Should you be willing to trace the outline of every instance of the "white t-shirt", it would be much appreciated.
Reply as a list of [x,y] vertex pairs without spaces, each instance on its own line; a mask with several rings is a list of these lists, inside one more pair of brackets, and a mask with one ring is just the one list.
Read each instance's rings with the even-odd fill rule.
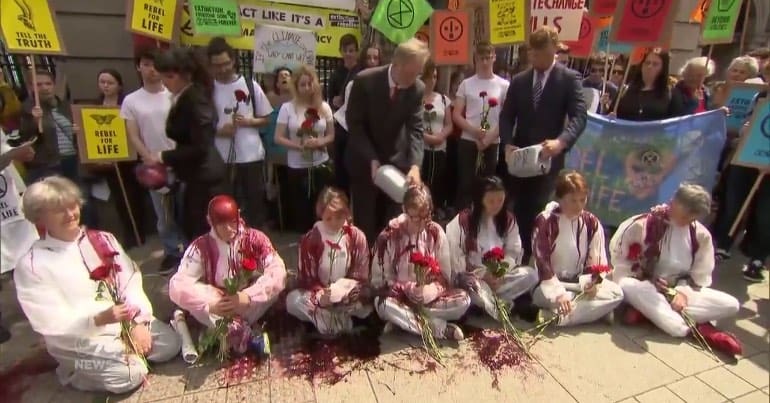
[[[495,128],[498,124],[499,120],[499,115],[502,108],[509,85],[508,81],[499,76],[495,75],[490,79],[482,79],[475,75],[463,80],[457,90],[456,96],[464,98],[466,120],[474,126],[481,127],[481,121],[482,109],[484,102],[480,96],[480,93],[484,92],[488,93],[484,101],[488,102],[490,98],[494,98],[498,100],[498,105],[490,110],[488,116],[488,121],[491,128]],[[467,140],[476,141],[478,137],[463,130],[461,138]],[[495,142],[499,143],[499,139]]]
[[121,117],[126,120],[131,120],[136,122],[138,126],[140,136],[146,148],[152,153],[157,153],[169,150],[174,149],[176,145],[174,141],[168,138],[166,134],[166,122],[172,102],[170,92],[165,88],[161,91],[157,93],[153,93],[149,92],[142,87],[126,96],[123,101],[121,109]]
[[[245,163],[263,160],[265,156],[265,151],[257,127],[241,127],[236,130],[234,147],[232,149],[235,155],[229,156],[233,139],[218,136],[215,140],[216,147],[225,162]],[[249,93],[244,76],[239,76],[235,81],[225,84],[215,81],[214,86],[214,101],[218,116],[217,130],[221,128],[226,122],[232,122],[236,101],[235,92],[240,90],[249,98]],[[249,99],[245,102],[237,102],[237,113],[245,117],[252,117],[254,109],[251,102],[256,101],[257,117],[268,116],[273,110],[271,104],[260,86],[254,81],[254,100]]]
[[[434,93],[432,99],[428,102],[434,106],[431,112],[435,112],[435,116],[431,118],[429,123],[425,116],[424,103],[423,106],[423,115],[424,133],[428,133],[428,126],[429,124],[433,135],[440,134],[444,127],[444,119],[450,105],[450,101],[443,95],[438,93]],[[435,146],[430,146],[426,141],[424,144],[424,149],[431,151],[446,151],[446,140],[441,145]]]
[[[290,140],[299,141],[297,132],[305,118],[306,107],[295,108],[295,103],[290,101],[283,104],[278,114],[277,120],[277,124],[284,124],[287,128],[287,135]],[[291,168],[297,169],[314,167],[324,163],[329,159],[328,153],[325,149],[317,149],[312,152],[312,160],[306,159],[301,151],[293,149],[288,149],[287,154],[287,165]],[[333,125],[333,117],[331,108],[328,103],[323,102],[321,110],[319,112],[320,119],[315,123],[314,128],[317,137],[324,137],[327,125]]]

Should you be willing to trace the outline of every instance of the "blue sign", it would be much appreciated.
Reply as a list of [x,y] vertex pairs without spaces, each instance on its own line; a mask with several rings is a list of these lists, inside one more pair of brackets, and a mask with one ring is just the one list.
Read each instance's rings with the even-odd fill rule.
[[586,129],[567,156],[566,168],[576,170],[584,175],[590,186],[590,191],[587,209],[596,214],[605,225],[617,225],[630,216],[641,213],[658,204],[668,202],[681,182],[697,183],[708,189],[714,188],[720,154],[726,139],[724,111],[718,110],[700,114],[654,122],[634,122],[608,118],[589,112]]
[[728,97],[725,105],[730,109],[730,116],[727,117],[727,130],[730,132],[738,132],[741,128],[748,120],[754,98],[765,85],[755,84],[737,83],[739,84],[731,84],[728,90]]
[[770,101],[766,100],[757,106],[753,115],[750,127],[733,159],[732,163],[736,165],[754,167],[764,171],[770,171]]
[[596,41],[595,48],[598,51],[603,52],[607,52],[610,54],[619,55],[617,54],[631,55],[634,49],[634,45],[622,44],[613,42],[609,43],[610,47],[608,52],[607,47],[610,35],[610,31],[611,25],[600,31]]

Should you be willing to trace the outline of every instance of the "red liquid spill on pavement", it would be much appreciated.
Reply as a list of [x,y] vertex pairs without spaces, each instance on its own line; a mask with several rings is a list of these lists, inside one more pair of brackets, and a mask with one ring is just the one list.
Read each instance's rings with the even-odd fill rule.
[[481,329],[466,325],[462,328],[470,341],[473,349],[478,355],[480,361],[491,373],[493,377],[492,387],[499,389],[499,375],[502,370],[509,368],[519,368],[525,371],[529,369],[530,360],[522,349],[512,341],[508,340],[502,332],[498,330],[488,329]]
[[33,378],[39,375],[56,370],[58,364],[45,350],[41,350],[36,354],[26,358],[0,373],[0,401],[7,403],[16,403],[21,401],[23,395],[32,385]]

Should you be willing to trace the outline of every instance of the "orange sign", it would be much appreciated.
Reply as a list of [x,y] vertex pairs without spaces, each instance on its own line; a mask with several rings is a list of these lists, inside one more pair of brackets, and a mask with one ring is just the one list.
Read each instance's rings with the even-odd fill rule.
[[415,38],[416,38],[426,43],[430,43],[430,28],[427,26],[422,26],[415,34]]
[[466,9],[467,5],[465,0],[448,0],[447,5],[447,9],[450,11],[457,11]]
[[699,0],[697,4],[691,13],[690,18],[690,22],[697,23],[702,23],[708,9],[708,5],[710,0]]
[[585,58],[590,57],[593,49],[594,41],[597,31],[601,30],[599,18],[591,17],[588,12],[584,12],[583,19],[582,19],[578,39],[577,41],[568,41],[564,43],[570,48],[570,56],[578,58]]
[[642,62],[645,55],[654,49],[659,49],[663,51],[668,51],[667,47],[660,47],[656,48],[650,47],[635,47],[630,57],[630,63],[633,65],[639,64]]
[[470,47],[471,45],[470,18],[468,13],[464,11],[435,10],[432,16],[430,34],[431,46],[434,62],[438,65],[456,65],[467,64],[471,62],[471,56]]

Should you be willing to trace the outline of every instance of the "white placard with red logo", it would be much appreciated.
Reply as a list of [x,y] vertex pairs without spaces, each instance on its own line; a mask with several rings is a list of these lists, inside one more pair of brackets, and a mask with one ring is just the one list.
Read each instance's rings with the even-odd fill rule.
[[559,41],[575,41],[579,40],[580,28],[585,7],[586,7],[585,0],[531,0],[531,28],[533,32],[542,26],[548,25],[559,29]]

